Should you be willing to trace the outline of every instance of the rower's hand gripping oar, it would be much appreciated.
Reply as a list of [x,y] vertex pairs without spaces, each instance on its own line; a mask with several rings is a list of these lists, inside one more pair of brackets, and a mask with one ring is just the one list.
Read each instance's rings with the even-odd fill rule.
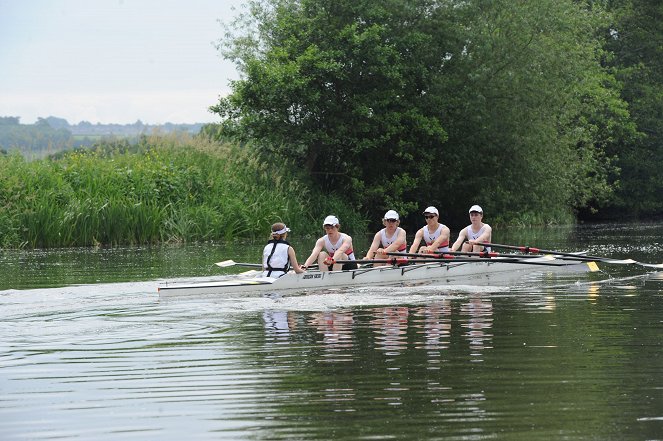
[[479,242],[475,244],[486,247],[492,247],[516,250],[526,254],[530,253],[535,254],[548,254],[566,257],[566,260],[591,261],[597,261],[612,264],[634,264],[646,267],[655,268],[663,268],[663,264],[654,264],[638,262],[632,259],[625,259],[621,260],[604,257],[581,255],[551,250],[546,250],[528,246],[516,246],[482,242]]

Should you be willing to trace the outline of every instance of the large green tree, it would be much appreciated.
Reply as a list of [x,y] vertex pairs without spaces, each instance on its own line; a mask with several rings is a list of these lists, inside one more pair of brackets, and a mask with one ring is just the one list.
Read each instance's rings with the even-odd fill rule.
[[444,88],[436,92],[449,138],[444,154],[454,157],[455,171],[448,174],[451,191],[448,196],[452,206],[467,205],[467,198],[472,198],[509,220],[521,219],[525,222],[564,221],[572,211],[611,200],[618,172],[604,149],[616,138],[622,139],[633,131],[625,104],[619,97],[619,85],[600,63],[605,55],[599,33],[608,18],[601,9],[579,2],[560,0],[515,1],[509,0],[469,1],[456,18],[462,25],[464,52],[445,74],[451,81],[438,83]]
[[660,170],[663,163],[663,3],[659,0],[618,0],[609,2],[616,17],[607,37],[608,47],[615,55],[608,61],[624,85],[622,96],[624,100],[628,102],[630,111],[639,131],[640,137],[613,146],[613,153],[619,157],[618,164],[622,171],[622,184],[618,192],[618,200],[609,207],[619,214],[626,212],[636,216],[640,215],[663,214],[663,182],[660,178]]
[[252,2],[250,10],[234,24],[219,46],[224,55],[237,63],[243,78],[232,83],[233,93],[212,108],[224,118],[224,132],[253,140],[266,158],[286,158],[305,168],[322,188],[345,193],[366,211],[394,208],[408,212],[432,203],[457,213],[464,213],[469,204],[478,202],[510,219],[519,217],[530,221],[558,219],[593,199],[610,198],[612,169],[603,149],[604,127],[621,125],[629,118],[618,96],[618,86],[600,66],[600,13],[573,0],[485,0],[463,1],[437,0],[338,0],[265,0]]

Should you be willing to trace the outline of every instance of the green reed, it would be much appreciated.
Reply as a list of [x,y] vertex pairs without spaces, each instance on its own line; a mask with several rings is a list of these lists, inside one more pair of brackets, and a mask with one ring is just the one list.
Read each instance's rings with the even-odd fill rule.
[[359,229],[366,227],[362,219],[339,199],[312,193],[302,177],[285,164],[266,163],[258,159],[251,147],[217,143],[203,138],[182,136],[152,136],[143,138],[135,145],[119,142],[97,146],[95,150],[84,150],[62,154],[50,159],[27,161],[18,155],[0,156],[0,247],[45,247],[148,244],[168,242],[209,241],[243,238],[267,237],[272,222],[283,221],[300,234],[320,233],[320,219],[330,213],[346,216],[346,224]]

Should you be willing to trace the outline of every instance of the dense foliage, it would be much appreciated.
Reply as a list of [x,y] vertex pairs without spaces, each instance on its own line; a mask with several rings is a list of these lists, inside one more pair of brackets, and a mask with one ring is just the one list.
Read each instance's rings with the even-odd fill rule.
[[347,227],[365,228],[363,222],[338,198],[327,198],[310,192],[286,164],[261,162],[252,155],[251,150],[210,142],[202,138],[195,139],[170,137],[144,137],[138,145],[121,142],[91,150],[65,153],[53,158],[28,162],[18,154],[0,156],[0,247],[49,247],[132,244],[230,239],[241,237],[267,237],[270,224],[283,219],[298,234],[320,232],[320,213],[332,212],[339,215]]
[[322,189],[347,194],[353,203],[372,217],[389,207],[408,213],[432,204],[443,207],[444,219],[465,219],[468,205],[479,203],[492,215],[511,222],[535,223],[569,221],[575,209],[603,207],[612,202],[618,182],[617,149],[637,136],[625,103],[620,97],[620,84],[605,66],[604,38],[610,17],[598,3],[569,0],[495,0],[491,1],[393,0],[378,3],[371,0],[255,0],[246,13],[233,23],[218,47],[226,57],[235,61],[243,76],[232,84],[234,92],[212,108],[224,119],[224,134],[246,139],[259,139],[261,152],[266,157],[288,158],[307,170]]
[[663,3],[659,0],[617,0],[609,2],[616,16],[607,34],[608,48],[615,54],[608,63],[614,70],[618,79],[624,84],[622,96],[629,104],[630,113],[639,131],[639,137],[613,146],[612,153],[619,158],[617,164],[621,170],[621,183],[616,201],[607,207],[614,213],[638,216],[657,214],[663,214],[663,182],[660,178],[660,170],[663,163]]

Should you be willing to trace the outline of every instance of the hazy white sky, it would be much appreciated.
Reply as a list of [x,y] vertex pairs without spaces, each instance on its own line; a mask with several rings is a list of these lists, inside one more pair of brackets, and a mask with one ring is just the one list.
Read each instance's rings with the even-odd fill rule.
[[211,122],[219,120],[206,109],[229,91],[228,81],[239,77],[233,64],[221,58],[213,45],[224,34],[218,20],[227,22],[234,13],[231,7],[241,8],[242,0],[0,0],[0,116],[18,116],[24,124],[33,123],[39,117],[54,116],[64,118],[72,125],[84,120],[94,123],[132,123],[139,119],[145,124]]

